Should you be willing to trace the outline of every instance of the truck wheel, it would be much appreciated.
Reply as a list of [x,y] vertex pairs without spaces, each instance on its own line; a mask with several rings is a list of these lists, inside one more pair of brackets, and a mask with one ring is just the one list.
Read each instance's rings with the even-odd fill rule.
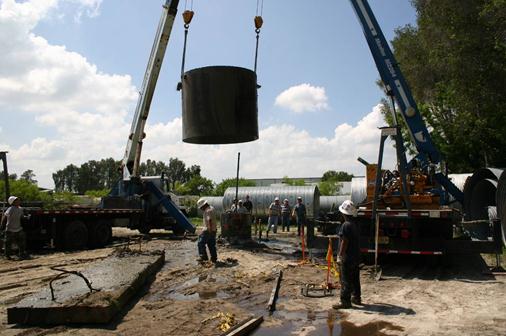
[[62,236],[63,240],[62,244],[65,250],[75,250],[82,249],[86,248],[88,241],[88,230],[84,222],[78,220],[72,221],[67,223]]
[[103,247],[109,243],[112,237],[112,230],[110,221],[106,220],[99,220],[96,222],[89,223],[88,228],[88,243],[90,247],[94,248]]
[[172,230],[174,235],[177,236],[184,236],[185,232],[186,231],[178,226],[174,226]]
[[140,227],[139,225],[138,231],[143,234],[149,234],[149,233],[151,229],[152,228],[146,225],[141,225]]

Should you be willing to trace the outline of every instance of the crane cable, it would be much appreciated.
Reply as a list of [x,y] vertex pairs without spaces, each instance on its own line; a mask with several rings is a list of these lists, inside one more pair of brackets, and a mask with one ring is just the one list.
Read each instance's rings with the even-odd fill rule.
[[[194,15],[193,6],[193,0],[190,0],[190,9],[188,9],[188,0],[185,0],[185,10],[182,14],[183,18],[185,31],[184,32],[184,41],[182,58],[181,71],[181,81],[183,78],[185,65],[185,61],[187,45],[187,40],[189,27],[191,22]],[[178,90],[180,90],[182,85],[180,82],[178,85]]]
[[262,19],[264,1],[262,0],[257,0],[256,12],[256,16],[254,18],[255,29],[256,35],[256,45],[255,52],[254,67],[254,71],[256,74],[257,70],[258,52],[259,44],[260,31],[262,27],[263,23],[263,17]]

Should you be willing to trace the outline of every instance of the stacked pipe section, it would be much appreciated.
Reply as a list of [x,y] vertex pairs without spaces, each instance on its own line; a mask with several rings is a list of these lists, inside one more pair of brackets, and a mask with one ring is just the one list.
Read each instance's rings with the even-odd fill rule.
[[501,220],[502,230],[502,235],[503,243],[506,247],[506,169],[501,175],[498,181],[497,186],[496,196],[497,216]]
[[[497,206],[498,184],[504,169],[490,168],[483,168],[474,172],[472,176],[466,181],[464,188],[464,219],[467,221],[492,220],[497,218]],[[477,225],[469,229],[472,237],[482,240],[486,240],[490,234],[489,227],[482,225]]]

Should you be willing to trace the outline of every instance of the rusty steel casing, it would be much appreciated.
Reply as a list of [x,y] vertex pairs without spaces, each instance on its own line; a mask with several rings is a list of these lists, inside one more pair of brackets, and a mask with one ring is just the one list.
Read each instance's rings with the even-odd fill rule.
[[188,143],[203,144],[223,144],[247,142],[258,139],[258,125],[257,80],[255,72],[244,68],[229,66],[210,66],[191,70],[185,73],[182,80],[183,134],[183,141]]

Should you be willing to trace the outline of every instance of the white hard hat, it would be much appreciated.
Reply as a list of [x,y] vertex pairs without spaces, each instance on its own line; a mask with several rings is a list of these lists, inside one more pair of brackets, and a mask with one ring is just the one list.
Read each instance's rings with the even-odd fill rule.
[[356,216],[356,208],[354,204],[351,200],[345,200],[339,207],[340,212],[346,215],[355,216]]
[[10,196],[8,199],[9,206],[10,205],[12,205],[17,198],[18,200],[18,197],[14,196]]
[[274,201],[279,201],[279,197],[275,197]]
[[208,204],[207,200],[205,199],[199,199],[197,203],[197,206],[199,209]]
[[241,199],[237,202],[239,203],[243,203],[243,200]]
[[288,199],[284,199],[283,203],[284,202],[288,202]]

